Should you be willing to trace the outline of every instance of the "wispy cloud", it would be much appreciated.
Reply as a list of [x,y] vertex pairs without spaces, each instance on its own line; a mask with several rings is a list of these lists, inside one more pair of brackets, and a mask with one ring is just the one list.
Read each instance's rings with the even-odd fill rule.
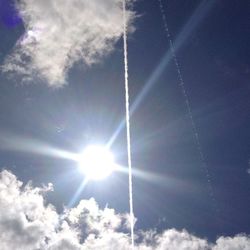
[[[45,0],[41,1],[33,0],[21,0],[16,2],[18,10],[23,19],[25,30],[24,34],[17,43],[11,55],[7,57],[5,63],[1,69],[5,72],[13,72],[21,74],[24,79],[28,80],[32,80],[35,75],[45,80],[49,85],[57,87],[65,84],[67,71],[75,62],[82,61],[88,66],[98,61],[105,55],[112,51],[114,45],[121,36],[123,31],[122,20],[122,0],[93,0],[89,1],[79,0],[73,0],[69,1],[63,0]],[[127,10],[127,20],[129,23],[133,20],[134,12]]]
[[[17,179],[17,177],[8,171],[4,170],[0,174],[0,249],[5,250],[23,250],[43,249],[54,250],[95,250],[99,249],[108,250],[130,250],[130,239],[128,233],[128,215],[116,213],[115,209],[107,208],[101,209],[93,198],[89,200],[83,200],[74,208],[64,210],[62,214],[58,214],[53,205],[46,202],[44,196],[48,191],[53,189],[52,183],[43,188],[34,187],[29,183],[25,185]],[[215,243],[209,243],[206,239],[202,239],[191,234],[185,230],[179,231],[175,229],[169,229],[159,234],[153,230],[136,232],[136,243],[135,250],[182,250],[186,249],[195,250],[238,250],[250,248],[250,237],[246,235],[238,235],[234,237],[219,237]]]

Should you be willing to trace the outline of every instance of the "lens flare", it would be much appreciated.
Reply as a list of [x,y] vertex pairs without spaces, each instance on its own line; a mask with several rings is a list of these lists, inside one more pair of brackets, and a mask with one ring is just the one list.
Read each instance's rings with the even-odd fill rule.
[[7,27],[11,28],[16,26],[22,23],[22,19],[18,12],[18,11],[15,5],[15,1],[13,0],[0,0],[0,22],[1,22]]

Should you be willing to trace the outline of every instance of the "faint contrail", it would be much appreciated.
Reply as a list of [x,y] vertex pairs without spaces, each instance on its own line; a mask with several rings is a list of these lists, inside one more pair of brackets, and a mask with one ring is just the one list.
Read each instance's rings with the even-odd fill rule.
[[[173,43],[175,46],[175,52],[186,44],[185,43],[191,35],[199,26],[212,8],[216,2],[216,0],[210,0],[208,1],[204,0],[200,2],[200,3],[186,23],[178,35]],[[142,89],[136,97],[134,102],[132,104],[130,110],[130,115],[132,115],[142,102],[157,82],[159,78],[172,59],[172,55],[171,50],[167,50],[161,60],[152,73]],[[125,126],[126,122],[124,118],[119,124],[117,128],[111,137],[108,143],[109,146],[113,144],[117,137]]]
[[133,201],[133,195],[132,174],[131,153],[131,149],[130,120],[129,94],[128,77],[128,61],[127,40],[127,35],[126,14],[126,0],[123,0],[123,32],[124,52],[124,68],[125,88],[125,92],[126,112],[126,122],[127,142],[128,163],[129,175],[129,197],[130,215],[130,219],[131,239],[131,249],[134,249],[134,222]]
[[188,95],[185,86],[184,80],[182,74],[180,65],[177,58],[175,49],[170,33],[166,16],[166,12],[165,12],[163,7],[162,0],[158,0],[161,13],[163,21],[164,28],[169,42],[170,48],[176,69],[177,71],[179,83],[182,93],[183,94],[186,106],[188,115],[190,119],[191,124],[196,145],[198,150],[199,155],[208,183],[208,187],[209,195],[211,199],[214,203],[216,212],[218,212],[218,209],[215,200],[214,192],[212,186],[211,182],[211,178],[205,158],[201,145],[199,136],[197,128],[194,120],[190,103]]

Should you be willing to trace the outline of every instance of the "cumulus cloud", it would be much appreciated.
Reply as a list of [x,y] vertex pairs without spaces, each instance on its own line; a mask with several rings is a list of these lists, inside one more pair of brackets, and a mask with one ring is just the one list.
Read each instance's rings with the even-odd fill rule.
[[[58,214],[54,206],[47,203],[45,198],[47,192],[53,189],[52,184],[42,187],[33,187],[31,183],[25,185],[14,175],[8,171],[4,170],[0,174],[0,249],[5,250],[32,250],[36,249],[49,250],[118,250],[130,250],[130,240],[128,232],[128,215],[116,213],[114,209],[108,208],[101,209],[93,198],[89,200],[82,200],[77,207],[69,209],[65,208],[62,214]],[[237,235],[234,237],[219,237],[215,243],[209,243],[206,239],[202,239],[189,233],[186,230],[178,231],[174,229],[169,229],[157,234],[156,230],[136,232],[136,243],[135,250],[223,250],[243,250],[250,249],[250,237],[247,235]]]
[[[21,74],[24,79],[31,80],[36,75],[45,80],[50,86],[62,86],[65,82],[65,77],[68,70],[75,62],[82,61],[88,66],[100,60],[100,58],[108,53],[113,49],[114,45],[121,36],[123,32],[122,17],[122,0],[73,0],[69,1],[65,0],[21,0],[16,2],[16,6],[23,20],[25,28],[25,33],[17,43],[11,55],[7,57],[2,68],[3,72],[16,72]],[[132,11],[128,10],[126,14],[128,24],[132,22],[134,15]]]
[[229,237],[220,237],[216,242],[216,246],[214,246],[213,250],[245,250],[250,249],[250,237],[246,235],[242,234],[240,235],[238,235],[233,238]]

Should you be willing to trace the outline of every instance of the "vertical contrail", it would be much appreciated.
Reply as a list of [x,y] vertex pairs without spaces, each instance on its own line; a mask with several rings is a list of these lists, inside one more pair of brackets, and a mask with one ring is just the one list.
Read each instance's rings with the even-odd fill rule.
[[178,62],[175,50],[170,33],[166,16],[166,14],[163,7],[162,0],[158,0],[163,21],[164,28],[169,42],[170,48],[172,55],[176,68],[180,85],[181,90],[184,97],[188,115],[190,119],[191,124],[196,145],[198,150],[199,156],[207,179],[209,195],[214,204],[216,212],[218,212],[218,208],[216,204],[214,193],[212,186],[211,179],[206,161],[205,162],[205,157],[202,149],[198,132],[193,116],[188,96],[183,79],[179,62]]
[[128,163],[129,177],[129,197],[130,215],[130,219],[131,239],[131,249],[133,250],[134,248],[134,221],[133,202],[133,192],[132,177],[132,173],[131,152],[131,143],[130,136],[131,138],[130,131],[130,113],[129,96],[128,75],[128,61],[127,40],[127,35],[126,14],[126,0],[123,0],[123,32],[124,52],[124,68],[125,88],[125,92],[126,112],[126,122],[127,142]]

